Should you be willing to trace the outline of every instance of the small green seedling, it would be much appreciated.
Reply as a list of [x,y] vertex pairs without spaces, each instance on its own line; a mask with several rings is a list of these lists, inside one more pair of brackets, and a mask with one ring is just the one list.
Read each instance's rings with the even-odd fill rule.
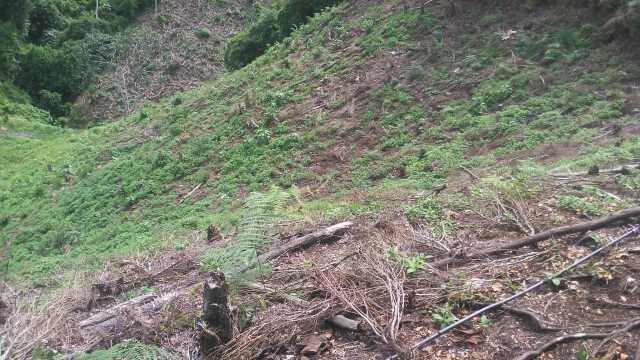
[[480,325],[485,328],[490,326],[491,325],[491,321],[486,315],[482,315],[480,319]]
[[579,350],[576,354],[576,358],[579,360],[588,360],[589,358],[589,352],[585,345],[584,344],[582,344]]
[[436,309],[432,314],[432,318],[440,327],[442,329],[450,325],[459,319],[452,313],[451,304],[447,303],[442,306]]
[[562,278],[558,276],[554,275],[556,274],[552,274],[549,276],[549,280],[555,287],[559,287],[560,286],[562,282]]
[[426,256],[422,254],[418,254],[413,256],[407,257],[404,259],[403,264],[408,274],[412,274],[418,271],[423,269],[426,263]]

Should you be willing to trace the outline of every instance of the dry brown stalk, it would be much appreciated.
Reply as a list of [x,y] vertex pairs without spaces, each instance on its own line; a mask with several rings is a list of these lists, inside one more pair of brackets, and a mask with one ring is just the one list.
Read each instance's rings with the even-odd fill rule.
[[7,315],[0,325],[0,360],[11,359],[28,359],[32,357],[32,352],[48,340],[55,338],[61,338],[66,337],[62,333],[65,329],[65,325],[68,321],[68,316],[74,304],[73,297],[64,291],[60,294],[55,294],[48,299],[39,294],[18,292],[6,285],[0,284],[0,296],[2,301],[7,307],[5,311]]
[[364,245],[360,250],[360,256],[352,263],[355,268],[353,272],[327,271],[318,271],[313,275],[320,287],[339,300],[340,304],[357,314],[369,326],[372,331],[382,342],[398,352],[405,352],[404,348],[398,344],[397,337],[404,310],[406,298],[404,287],[406,277],[404,268],[393,262],[385,255],[386,251],[376,244],[385,244],[381,240]]

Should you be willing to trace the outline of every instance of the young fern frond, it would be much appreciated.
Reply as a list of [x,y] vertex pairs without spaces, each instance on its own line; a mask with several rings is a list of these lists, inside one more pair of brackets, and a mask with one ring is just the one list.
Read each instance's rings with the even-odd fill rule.
[[178,360],[180,357],[157,346],[144,344],[134,340],[135,341],[126,341],[116,345],[108,349],[96,351],[89,354],[82,355],[77,358],[80,360],[161,360]]
[[227,272],[233,274],[235,270],[255,261],[260,250],[271,243],[277,231],[278,221],[284,217],[284,211],[288,203],[296,197],[295,189],[286,191],[274,186],[268,192],[253,192],[247,197],[243,206],[243,215],[239,225],[239,232],[235,240],[227,246],[210,250],[203,258],[202,265],[205,269],[221,268]]

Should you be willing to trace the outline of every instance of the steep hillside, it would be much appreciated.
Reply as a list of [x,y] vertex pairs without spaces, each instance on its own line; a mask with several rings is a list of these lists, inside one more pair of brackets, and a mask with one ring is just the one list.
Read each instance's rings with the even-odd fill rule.
[[[613,228],[597,234],[579,234],[571,244],[559,238],[501,256],[470,259],[452,267],[429,265],[449,256],[472,254],[552,227],[593,219],[637,204],[640,194],[640,121],[640,67],[628,39],[613,40],[603,32],[590,7],[551,5],[526,6],[518,2],[483,2],[477,6],[446,1],[347,1],[316,16],[254,62],[202,86],[140,107],[118,122],[82,131],[63,130],[30,121],[40,114],[26,105],[8,109],[0,118],[0,201],[0,272],[13,284],[29,279],[35,287],[65,285],[72,267],[132,280],[124,294],[97,298],[112,304],[141,294],[190,289],[145,328],[144,339],[188,355],[195,336],[201,295],[193,285],[206,277],[206,272],[221,267],[234,282],[241,276],[235,272],[274,242],[324,225],[347,220],[357,222],[350,234],[338,242],[282,257],[253,274],[280,292],[302,297],[308,307],[301,309],[291,302],[279,303],[267,295],[234,296],[240,333],[216,355],[230,359],[298,355],[301,340],[320,330],[329,312],[362,318],[359,308],[382,324],[398,313],[387,313],[386,283],[366,277],[385,267],[400,284],[402,304],[396,329],[368,322],[366,331],[357,334],[334,332],[324,358],[373,358],[400,353],[420,338],[470,312],[479,303],[492,302],[556,272],[620,229]],[[563,328],[628,316],[623,310],[591,311],[585,293],[638,304],[635,283],[638,265],[629,248],[620,248],[585,269],[587,280],[565,279],[547,292],[534,295],[518,305],[546,314]],[[503,314],[477,321],[418,353],[421,358],[509,359],[551,338]],[[632,353],[637,336],[624,333],[617,344],[604,349],[618,357]],[[588,352],[598,350],[595,341],[560,346],[557,358],[573,358],[584,346]],[[213,244],[205,242],[205,230],[211,225],[221,233]],[[89,340],[74,340],[69,352],[88,349]],[[123,331],[111,341],[142,335]],[[92,314],[90,308],[72,316],[78,321]],[[623,165],[627,166],[615,172],[598,171]],[[105,262],[126,257],[120,266]]]
[[77,111],[82,111],[83,115],[98,121],[113,120],[130,113],[149,101],[154,101],[178,92],[194,88],[204,81],[213,79],[225,70],[223,60],[224,49],[230,36],[239,31],[245,22],[254,16],[256,6],[253,1],[167,1],[161,3],[157,12],[153,9],[148,11],[137,19],[135,24],[117,37],[113,51],[113,58],[108,60],[113,64],[76,102]]

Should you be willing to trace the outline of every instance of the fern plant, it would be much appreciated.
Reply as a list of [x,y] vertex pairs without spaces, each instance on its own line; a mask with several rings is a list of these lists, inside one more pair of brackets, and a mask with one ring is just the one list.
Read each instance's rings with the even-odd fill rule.
[[243,208],[243,213],[237,237],[227,246],[212,249],[205,254],[201,261],[201,266],[205,270],[220,268],[231,274],[237,269],[245,265],[252,263],[257,259],[259,250],[271,244],[276,232],[278,221],[284,217],[283,213],[286,206],[296,195],[296,189],[285,191],[277,187],[272,187],[268,192],[253,192],[246,198]]
[[180,357],[159,347],[142,343],[135,340],[128,341],[125,341],[110,348],[105,350],[101,350],[86,354],[81,355],[77,358],[80,360],[178,360]]

